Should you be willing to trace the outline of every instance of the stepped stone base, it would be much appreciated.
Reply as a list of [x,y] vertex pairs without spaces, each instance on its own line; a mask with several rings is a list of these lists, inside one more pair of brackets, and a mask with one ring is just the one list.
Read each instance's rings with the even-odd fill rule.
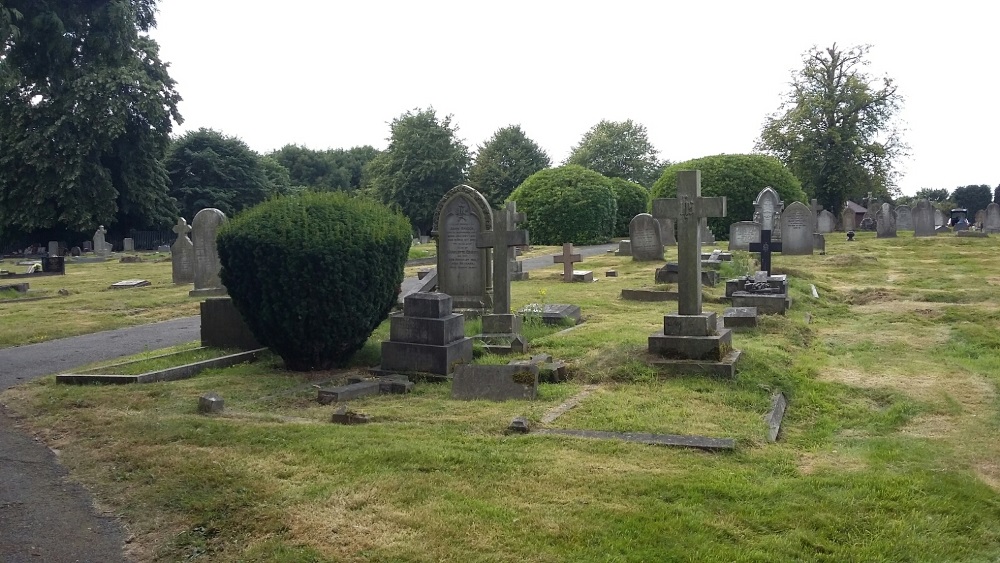
[[655,358],[650,363],[655,366],[668,369],[672,372],[678,374],[706,375],[715,377],[734,378],[736,373],[736,365],[743,354],[741,350],[731,350],[718,361],[696,360],[675,360],[663,358]]
[[706,336],[683,336],[665,335],[661,332],[651,335],[648,339],[648,349],[651,354],[667,359],[682,360],[706,360],[712,362],[721,360],[732,348],[732,334],[730,329],[720,329],[717,334]]
[[467,336],[443,346],[405,342],[394,342],[390,341],[382,343],[382,359],[381,370],[388,372],[425,372],[445,375],[452,372],[452,367],[457,364],[471,362],[473,355],[473,340]]

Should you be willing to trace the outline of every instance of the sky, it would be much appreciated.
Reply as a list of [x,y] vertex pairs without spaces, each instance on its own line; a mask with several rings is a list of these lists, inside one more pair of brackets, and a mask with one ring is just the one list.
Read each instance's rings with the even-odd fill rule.
[[805,52],[813,47],[871,45],[867,73],[894,79],[904,100],[899,116],[910,155],[898,163],[900,191],[910,196],[923,187],[948,189],[971,184],[1000,185],[1000,46],[994,26],[1000,9],[986,2],[915,3],[877,0],[826,2],[782,1],[646,2],[622,0],[611,2],[535,0],[475,1],[429,0],[402,2],[380,0],[334,1],[286,0],[280,4],[224,0],[160,0],[154,38],[183,99],[179,109],[185,121],[174,133],[209,128],[237,137],[262,154],[292,143],[319,150],[367,145],[385,149],[391,120],[412,109],[433,107],[440,118],[452,114],[460,138],[474,151],[499,128],[517,124],[559,164],[588,130],[602,119],[642,123],[661,158],[676,162],[716,154],[751,153],[766,117],[777,111]]

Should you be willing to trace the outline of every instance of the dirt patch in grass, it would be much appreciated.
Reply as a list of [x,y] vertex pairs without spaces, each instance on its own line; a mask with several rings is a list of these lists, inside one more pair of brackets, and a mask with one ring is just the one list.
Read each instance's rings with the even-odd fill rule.
[[866,464],[860,459],[834,450],[827,452],[803,452],[799,455],[796,463],[799,471],[802,475],[811,475],[823,471],[850,472],[860,471],[866,469]]
[[991,461],[989,462],[982,462],[975,465],[974,470],[976,474],[983,482],[996,491],[1000,492],[1000,464]]
[[919,438],[929,438],[936,439],[947,438],[955,435],[958,430],[958,422],[957,417],[945,415],[935,415],[925,414],[916,417],[900,430],[902,434]]
[[895,291],[884,288],[861,288],[848,291],[844,296],[844,302],[851,305],[864,305],[876,302],[881,302],[894,301],[898,299],[898,295]]
[[838,255],[828,256],[823,260],[823,264],[832,266],[843,267],[850,267],[876,264],[879,260],[873,256],[863,256],[855,254],[842,254]]

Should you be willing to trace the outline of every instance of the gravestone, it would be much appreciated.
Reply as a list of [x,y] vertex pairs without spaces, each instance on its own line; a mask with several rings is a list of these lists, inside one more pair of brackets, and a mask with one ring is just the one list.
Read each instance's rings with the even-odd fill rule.
[[709,227],[707,221],[707,217],[701,221],[701,240],[703,244],[713,244],[716,242],[714,234]]
[[894,211],[891,205],[887,203],[883,203],[876,215],[876,224],[877,238],[892,238],[897,236],[896,224]]
[[50,255],[42,259],[42,272],[49,273],[65,274],[65,257],[58,255]]
[[1000,233],[1000,204],[993,202],[986,207],[986,216],[983,225],[984,231],[987,233]]
[[466,185],[459,185],[447,192],[438,203],[434,216],[435,229],[431,232],[437,239],[437,274],[439,291],[451,295],[455,309],[489,310],[492,306],[492,254],[489,248],[477,247],[479,234],[493,230],[493,215],[488,202],[481,193]]
[[912,211],[910,207],[906,205],[900,205],[895,208],[896,230],[909,231],[914,230],[914,227],[912,217]]
[[822,234],[834,232],[836,228],[836,217],[830,211],[822,210],[819,214],[817,220],[817,232]]
[[194,282],[194,247],[192,242],[188,235],[192,229],[182,216],[172,230],[177,234],[177,239],[170,248],[172,268],[172,280],[174,284],[185,284]]
[[76,257],[80,257],[82,254],[82,250],[79,246],[75,246],[71,248],[70,252],[71,256]]
[[728,248],[729,251],[737,250],[748,251],[751,243],[759,242],[760,238],[761,224],[750,221],[741,221],[730,224],[730,230]]
[[675,225],[673,220],[668,218],[655,218],[660,225],[661,239],[665,247],[666,246],[677,246],[677,241],[675,233]]
[[631,241],[628,239],[624,239],[619,242],[619,247],[615,254],[617,256],[631,256]]
[[860,230],[869,231],[874,231],[876,228],[876,223],[874,219],[867,214],[866,213],[861,221],[859,227]]
[[563,279],[564,282],[573,282],[574,264],[582,261],[582,258],[580,254],[573,254],[572,243],[563,243],[563,254],[553,256],[553,263],[562,263],[564,268]]
[[462,365],[456,369],[452,383],[452,398],[460,400],[484,400],[501,401],[522,399],[527,400],[534,400],[537,395],[539,369],[537,365],[513,364],[515,365]]
[[[981,226],[985,226],[986,213],[986,209],[981,209],[976,212],[975,215],[974,225],[978,228]],[[897,225],[898,223],[898,216],[897,218]]]
[[201,209],[195,216],[192,225],[192,232],[194,252],[194,289],[188,293],[192,296],[224,295],[227,293],[219,277],[221,266],[217,249],[216,240],[218,230],[227,219],[225,215],[221,210],[213,208]]
[[940,209],[934,208],[934,217],[935,227],[943,226],[947,226],[947,219],[944,213]]
[[800,202],[794,202],[781,213],[780,224],[782,234],[781,245],[781,253],[785,255],[813,255],[814,243],[814,232],[813,215],[809,208]]
[[135,252],[134,243],[134,238],[123,238],[123,252]]
[[754,212],[753,221],[761,225],[761,230],[771,230],[773,240],[781,240],[782,236],[780,229],[780,216],[783,209],[783,203],[775,190],[770,187],[765,187],[758,195],[754,202]]
[[934,221],[934,210],[927,199],[921,199],[916,204],[911,213],[914,233],[914,237],[936,236]]
[[574,325],[581,323],[581,309],[579,306],[570,304],[542,304],[532,303],[522,308],[518,311],[521,316],[528,319],[532,317],[539,318],[544,324],[551,325],[565,324],[567,320],[572,320]]
[[521,317],[511,313],[510,289],[511,279],[510,263],[514,255],[514,246],[528,246],[528,231],[515,229],[516,224],[525,220],[524,214],[516,212],[516,202],[509,202],[504,209],[495,212],[492,231],[480,232],[477,237],[477,248],[492,248],[493,265],[493,313],[482,317],[482,334],[476,337],[485,341],[496,351],[500,351],[498,339],[511,344],[503,351],[522,352],[526,350],[526,344],[521,334]]
[[850,206],[849,203],[845,203],[845,207],[842,212],[841,217],[841,223],[844,231],[851,231],[857,228],[856,221],[856,214]]
[[629,227],[629,232],[631,244],[630,249],[634,261],[644,261],[663,260],[664,250],[659,222],[647,213],[640,213],[631,220]]
[[759,253],[760,270],[770,275],[771,269],[771,252],[782,252],[782,242],[776,242],[771,240],[771,231],[762,230],[760,236],[760,242],[751,244],[748,251],[752,252]]
[[403,313],[390,314],[390,339],[381,343],[382,357],[381,371],[386,372],[420,372],[444,375],[451,373],[457,363],[471,362],[473,355],[473,340],[465,335],[464,316],[453,312],[453,299],[446,294],[417,292],[404,297]]
[[85,252],[89,252],[93,251],[93,245],[91,241],[84,241],[82,244],[82,251]]
[[810,207],[814,221],[814,225],[816,220],[818,220],[818,216],[820,212],[824,210],[824,206],[818,203],[818,200],[814,198],[810,202]]
[[111,252],[110,245],[105,241],[105,236],[107,232],[103,225],[100,225],[98,230],[95,233],[93,237],[94,252],[100,257],[107,258]]
[[48,248],[47,253],[49,257],[60,256],[59,247],[60,246],[58,241],[50,241],[48,244]]

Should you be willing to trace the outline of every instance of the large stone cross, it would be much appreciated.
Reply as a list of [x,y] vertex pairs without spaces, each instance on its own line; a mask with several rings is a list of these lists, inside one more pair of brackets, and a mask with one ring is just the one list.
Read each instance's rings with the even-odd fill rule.
[[563,254],[553,256],[553,263],[562,263],[564,266],[564,282],[572,282],[573,278],[574,264],[583,260],[580,254],[573,254],[572,243],[564,243],[563,248]]
[[818,215],[825,207],[819,204],[817,199],[811,199],[811,209],[814,217]]
[[667,198],[653,200],[653,214],[654,218],[675,219],[677,223],[678,243],[678,291],[679,295],[678,315],[700,315],[702,310],[701,263],[701,219],[711,217],[724,217],[726,213],[726,197],[701,197],[700,170],[679,172],[677,178],[677,198]]
[[509,251],[512,247],[528,245],[528,232],[524,230],[516,230],[515,225],[525,219],[524,214],[516,211],[516,202],[511,202],[503,209],[494,211],[493,231],[482,232],[477,235],[477,248],[491,248],[493,257],[493,313],[498,314],[511,314],[510,296],[511,269]]
[[760,233],[760,243],[749,243],[749,251],[759,253],[761,262],[760,269],[770,275],[771,269],[771,253],[776,252],[780,253],[782,249],[782,242],[771,242],[771,230],[762,230]]

